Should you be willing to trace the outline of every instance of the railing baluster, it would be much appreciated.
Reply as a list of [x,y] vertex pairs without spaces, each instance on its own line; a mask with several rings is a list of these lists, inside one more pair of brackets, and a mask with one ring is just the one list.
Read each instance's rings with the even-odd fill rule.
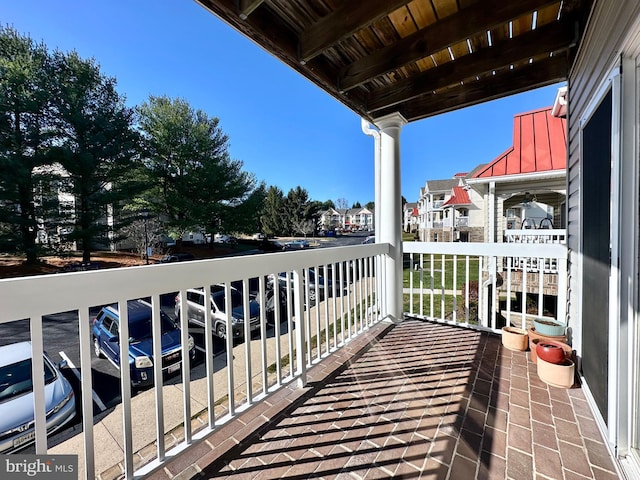
[[[306,326],[303,318],[304,306],[304,300],[302,295],[303,289],[303,270],[293,270],[295,316],[298,320],[296,323],[296,353],[298,386],[301,388],[306,386],[306,374],[307,356],[305,352]],[[311,346],[309,341],[307,345]]]
[[454,255],[453,258],[453,274],[452,272],[453,277],[452,281],[453,297],[453,312],[452,317],[454,323],[457,323],[457,255]]
[[434,319],[434,297],[435,279],[434,272],[435,274],[434,261],[435,257],[432,253],[430,256],[430,273],[431,277],[430,281],[431,285],[430,292],[430,318]]
[[[274,311],[275,350],[276,354],[276,385],[279,386],[282,384],[282,375],[281,330],[281,320],[282,316],[280,299],[281,295],[280,285],[277,272],[273,276],[274,279],[272,287],[273,291]],[[285,291],[284,293],[286,301],[285,312],[290,322],[291,315],[289,311],[289,307],[290,303],[289,298],[289,293]],[[290,352],[290,364],[293,360],[293,356]],[[290,341],[288,345],[292,345]]]
[[[268,394],[268,375],[267,368],[268,366],[266,337],[267,333],[266,297],[265,292],[265,280],[263,275],[258,278],[258,301],[261,307],[260,310],[260,334],[261,358],[262,390],[263,395]],[[274,310],[279,301],[279,297],[275,296],[276,293],[274,289]],[[274,339],[276,346],[279,340],[276,336]]]
[[360,316],[359,321],[360,326],[359,331],[362,331],[364,328],[364,318],[363,305],[364,301],[363,288],[363,284],[365,280],[363,274],[363,258],[358,259],[357,266],[358,264],[358,276],[359,280],[358,283],[359,299],[358,303]]
[[86,480],[95,476],[94,427],[93,413],[91,353],[91,340],[90,311],[88,307],[78,309],[79,331],[81,379],[82,386],[81,391],[81,408],[83,413],[82,424],[84,435],[83,441],[84,449],[84,470]]
[[424,257],[422,253],[420,253],[419,258],[420,258],[419,283],[419,295],[420,315],[424,317],[424,294],[425,296],[424,289]]
[[445,300],[446,290],[445,292],[446,284],[446,262],[444,253],[441,257],[441,284],[440,315],[440,319],[445,321]]
[[[341,292],[340,303],[341,341],[341,344],[344,345],[345,341],[345,315],[344,308],[345,296],[347,296],[350,287],[348,275],[348,271],[347,269],[346,286],[346,295],[341,294],[344,292]],[[340,262],[340,267],[339,265],[340,273],[340,277],[341,279],[345,278],[344,266],[344,262]]]
[[206,284],[204,288],[205,298],[205,306],[204,313],[205,325],[204,330],[205,352],[205,363],[207,375],[207,393],[208,415],[208,425],[211,429],[215,428],[215,420],[216,422],[215,411],[214,364],[213,323],[213,318],[211,308],[211,300],[210,298],[211,286]]
[[152,341],[154,385],[155,403],[155,408],[157,455],[159,461],[164,461],[165,457],[164,426],[164,419],[163,410],[164,412],[163,385],[162,362],[157,360],[162,358],[162,338],[160,298],[158,294],[154,294],[151,299],[152,309]]
[[339,275],[338,264],[333,262],[332,267],[332,272],[333,280],[332,285],[333,293],[332,310],[333,318],[332,316],[333,328],[333,348],[336,349],[337,347],[337,295],[338,288],[336,284],[340,281],[339,289],[340,299],[342,295],[342,277]]
[[510,255],[507,259],[507,297],[506,302],[507,322],[506,322],[509,327],[511,320],[511,306],[512,284],[512,265],[513,259]]
[[[233,342],[232,315],[231,288],[229,281],[224,284],[225,298],[226,326],[226,352],[227,360],[228,406],[229,416],[235,416],[235,392],[234,369]],[[183,301],[182,305],[187,305]],[[186,300],[186,296],[182,298]]]
[[539,281],[538,290],[538,315],[542,317],[544,313],[543,311],[544,303],[543,299],[544,287],[544,273],[547,269],[546,268],[546,261],[549,259],[544,258],[540,258],[539,260],[538,277]]
[[248,281],[245,277],[242,282],[243,309],[244,317],[244,337],[245,359],[246,396],[245,403],[250,406],[253,402],[252,371],[251,364],[251,328],[250,301],[248,287]]
[[[133,453],[133,442],[132,433],[133,427],[131,415],[131,390],[129,362],[129,348],[128,303],[126,299],[122,299],[118,301],[119,323],[119,343],[121,390],[121,399],[123,408],[122,412],[123,418],[123,432],[125,479],[134,478]],[[180,298],[186,299],[186,294]]]
[[353,288],[350,288],[346,298],[347,304],[347,329],[348,327],[347,339],[350,339],[352,331],[351,328],[351,320],[352,316],[351,307],[351,291],[355,289],[355,285],[356,284],[352,285],[351,280],[351,272],[354,267],[353,261],[352,260],[347,271],[347,277],[350,287],[353,286]]
[[47,454],[46,420],[45,412],[46,408],[46,403],[44,389],[44,358],[42,313],[34,314],[30,319],[31,344],[32,352],[32,379],[34,410],[36,454]]

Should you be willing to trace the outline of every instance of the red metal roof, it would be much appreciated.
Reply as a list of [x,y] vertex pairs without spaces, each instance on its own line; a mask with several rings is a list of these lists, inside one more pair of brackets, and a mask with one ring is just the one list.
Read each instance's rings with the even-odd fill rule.
[[514,134],[513,146],[495,159],[485,167],[475,174],[472,178],[482,178],[531,173],[566,169],[566,119],[551,116],[552,106],[543,109],[514,115]]
[[462,205],[471,204],[471,202],[467,190],[463,187],[459,186],[455,186],[453,189],[453,193],[451,197],[445,202],[444,202],[442,206],[447,206]]

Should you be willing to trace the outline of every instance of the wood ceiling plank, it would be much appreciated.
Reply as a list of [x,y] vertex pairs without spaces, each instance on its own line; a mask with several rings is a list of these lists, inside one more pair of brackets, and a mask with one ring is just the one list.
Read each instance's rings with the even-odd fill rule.
[[450,47],[452,51],[455,60],[461,57],[469,54],[469,48],[467,43],[466,40],[465,40],[455,44]]
[[490,48],[477,51],[471,54],[460,57],[455,61],[442,64],[411,79],[395,83],[389,87],[371,92],[367,102],[367,110],[371,112],[409,101],[420,96],[424,91],[436,91],[446,87],[454,85],[478,75],[500,69],[536,56],[544,52],[559,51],[568,47],[572,41],[574,34],[570,23],[563,22],[560,29],[558,24],[546,26],[526,33],[513,39],[501,41]]
[[445,18],[458,12],[459,10],[458,6],[455,0],[432,0],[438,20],[441,20]]
[[440,66],[451,62],[451,58],[449,53],[448,50],[444,49],[445,50],[441,50],[438,52],[434,52],[431,56],[437,66]]
[[332,46],[361,29],[370,25],[375,21],[406,5],[411,0],[368,0],[364,2],[360,0],[346,0],[340,7],[303,31],[299,40],[300,60],[306,62],[318,55],[324,50]]
[[342,70],[340,76],[339,83],[342,90],[347,90],[362,84],[379,75],[389,72],[409,63],[414,62],[459,41],[464,40],[475,33],[493,28],[514,18],[518,18],[525,13],[558,1],[556,0],[520,0],[516,2],[504,2],[504,0],[488,0],[479,4],[475,4],[389,46],[374,52],[368,56],[356,61]]
[[419,29],[424,28],[436,22],[437,18],[430,2],[423,0],[416,0],[408,4],[408,8],[416,23]]
[[564,56],[555,56],[517,69],[504,71],[476,82],[470,82],[433,95],[425,96],[411,101],[394,108],[379,112],[380,116],[396,112],[401,113],[409,122],[418,120],[457,109],[474,105],[506,96],[520,93],[566,80],[568,71],[568,62]]
[[389,19],[394,26],[400,38],[404,38],[417,31],[417,27],[409,11],[406,7],[403,7],[389,14]]
[[549,23],[558,19],[559,9],[559,5],[552,5],[547,7],[539,9],[538,12],[538,18],[537,22],[538,26],[540,26]]

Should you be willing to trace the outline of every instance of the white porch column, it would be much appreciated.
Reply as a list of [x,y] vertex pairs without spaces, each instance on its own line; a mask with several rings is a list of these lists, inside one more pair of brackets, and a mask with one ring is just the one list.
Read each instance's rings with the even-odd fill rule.
[[488,240],[489,243],[495,243],[496,235],[496,230],[495,213],[496,209],[495,194],[495,181],[491,181],[489,184],[488,203],[488,227],[489,231]]
[[375,123],[380,131],[380,204],[375,207],[380,210],[380,224],[375,227],[379,233],[380,242],[391,244],[390,252],[386,259],[386,270],[385,287],[387,311],[391,321],[398,322],[403,319],[402,262],[402,214],[400,164],[400,144],[399,140],[401,127],[408,122],[399,112],[376,119]]

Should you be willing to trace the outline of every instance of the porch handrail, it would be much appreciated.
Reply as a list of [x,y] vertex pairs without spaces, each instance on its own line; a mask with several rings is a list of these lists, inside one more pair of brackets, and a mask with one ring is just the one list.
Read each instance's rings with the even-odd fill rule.
[[567,246],[562,244],[538,244],[532,253],[530,245],[513,243],[403,242],[403,252],[411,258],[406,264],[411,267],[405,289],[408,299],[406,314],[427,318],[431,320],[500,332],[502,324],[510,324],[526,329],[531,321],[527,299],[534,298],[538,305],[534,315],[544,316],[544,295],[557,295],[557,306],[553,316],[566,321],[567,304]]
[[[80,353],[82,430],[83,457],[81,461],[84,478],[96,478],[96,447],[105,448],[94,444],[94,428],[91,367],[92,355],[90,309],[103,305],[117,303],[125,322],[128,301],[139,298],[151,298],[154,335],[160,334],[160,295],[177,292],[184,306],[188,288],[225,284],[228,293],[230,283],[240,280],[246,295],[248,279],[259,278],[260,284],[259,299],[264,301],[264,277],[281,272],[293,272],[293,287],[282,287],[295,312],[289,311],[286,342],[289,352],[280,350],[280,321],[275,321],[275,384],[267,384],[265,312],[261,309],[261,335],[259,340],[247,341],[234,348],[231,338],[230,320],[227,320],[227,334],[228,411],[221,419],[215,415],[216,399],[213,394],[213,352],[210,337],[205,343],[205,353],[207,373],[205,390],[208,394],[208,425],[198,432],[192,432],[191,420],[197,412],[191,411],[190,384],[190,363],[187,344],[189,326],[187,316],[181,314],[184,427],[184,439],[174,446],[164,444],[163,416],[163,389],[154,389],[157,432],[151,442],[157,445],[157,458],[144,466],[134,464],[134,440],[131,402],[140,396],[132,399],[127,364],[120,368],[120,386],[122,399],[123,457],[114,463],[124,465],[124,478],[144,476],[201,439],[213,429],[287,383],[297,379],[304,383],[306,366],[315,363],[385,316],[385,309],[379,278],[385,274],[382,258],[390,252],[389,244],[363,245],[212,259],[178,263],[16,278],[0,280],[0,297],[4,300],[0,313],[0,326],[27,319],[30,323],[33,359],[35,422],[35,451],[40,455],[48,452],[45,422],[44,369],[42,361],[44,348],[43,317],[62,312],[77,311]],[[311,269],[315,270],[318,280],[321,267],[328,273],[324,275],[325,302],[316,291],[316,300],[311,300],[307,278]],[[233,370],[244,367],[235,358],[239,348],[246,361],[245,374],[236,379],[244,385],[243,398],[234,399],[234,393],[238,387]],[[154,362],[154,379],[162,378],[162,362]],[[121,342],[120,358],[128,358],[128,344]],[[251,354],[251,345],[259,341],[261,355]],[[289,376],[285,376],[282,360],[288,354]],[[248,308],[245,308],[244,333],[249,333]],[[211,312],[205,308],[206,323],[211,331]],[[260,356],[258,369],[252,371],[251,360]],[[252,391],[253,381],[263,384],[261,391]],[[332,286],[328,282],[329,270],[333,278]],[[276,316],[280,308],[276,301]],[[161,343],[155,340],[155,349]]]

